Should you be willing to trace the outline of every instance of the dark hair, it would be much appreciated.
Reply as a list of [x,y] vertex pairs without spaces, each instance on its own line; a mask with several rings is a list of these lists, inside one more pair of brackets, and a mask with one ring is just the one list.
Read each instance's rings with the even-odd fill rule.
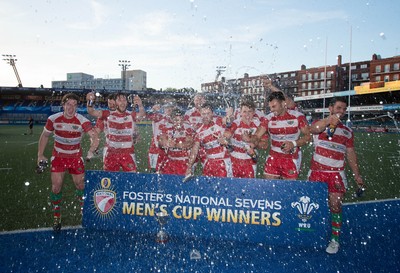
[[171,117],[181,116],[183,115],[183,111],[182,110],[178,108],[174,108],[171,113]]
[[347,101],[346,97],[334,97],[330,100],[329,105],[330,106],[335,106],[333,105],[337,102],[342,102],[346,104],[347,106]]
[[127,95],[125,93],[119,92],[115,94],[114,98],[115,100],[119,97],[123,96],[123,97],[127,98]]
[[247,94],[243,94],[245,95],[242,95],[240,99],[241,103],[243,102],[250,101],[254,101],[252,96]]
[[207,102],[203,103],[205,104],[202,104],[201,108],[204,109],[210,109],[213,113],[213,107],[211,103]]
[[256,105],[255,105],[254,101],[250,100],[243,100],[240,105],[241,109],[244,106],[246,106],[251,109],[255,110],[256,109]]
[[65,95],[64,95],[61,101],[62,105],[64,105],[68,100],[73,99],[71,100],[76,100],[78,104],[80,100],[80,97],[77,95],[73,93],[69,93]]
[[115,100],[116,98],[116,94],[114,93],[110,93],[109,95],[108,93],[107,100]]
[[281,102],[284,101],[285,101],[285,95],[280,91],[276,91],[278,92],[273,92],[269,95],[268,100],[268,102],[270,102],[275,99]]

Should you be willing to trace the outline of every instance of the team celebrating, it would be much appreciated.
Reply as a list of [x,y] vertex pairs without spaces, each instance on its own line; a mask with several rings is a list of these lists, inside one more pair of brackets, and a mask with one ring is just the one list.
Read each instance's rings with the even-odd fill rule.
[[[304,114],[297,110],[295,103],[267,79],[263,84],[271,90],[268,100],[270,113],[265,114],[257,109],[251,96],[242,96],[238,109],[227,108],[225,117],[216,116],[212,105],[199,92],[193,99],[194,106],[185,112],[178,108],[174,99],[168,97],[153,107],[151,112],[146,113],[139,96],[134,96],[130,102],[123,92],[107,97],[108,110],[98,110],[94,108],[95,93],[87,94],[87,113],[97,119],[94,127],[87,118],[76,112],[79,100],[76,94],[66,94],[62,100],[63,112],[51,115],[48,119],[39,140],[38,151],[38,165],[49,160],[43,155],[50,136],[54,134],[54,145],[51,160],[51,179],[52,185],[50,199],[53,206],[54,223],[52,228],[58,232],[61,228],[61,209],[63,180],[66,172],[70,173],[76,188],[76,195],[82,210],[84,183],[84,163],[81,145],[83,135],[88,133],[91,143],[85,160],[91,160],[99,146],[99,137],[103,131],[105,138],[105,146],[103,150],[103,170],[108,171],[136,172],[135,144],[141,142],[136,122],[144,120],[151,120],[153,133],[148,154],[149,170],[155,173],[183,175],[183,182],[190,183],[190,179],[198,166],[202,168],[202,175],[212,177],[256,178],[259,150],[270,149],[264,165],[263,176],[266,180],[277,179],[296,180],[299,175],[302,157],[301,147],[313,142],[314,148],[308,180],[328,184],[328,199],[332,223],[332,236],[326,251],[332,255],[339,250],[339,236],[342,222],[341,217],[342,204],[347,185],[345,166],[347,161],[358,187],[364,189],[365,185],[359,171],[354,144],[354,135],[351,129],[344,125],[341,121],[346,112],[347,104],[345,99],[334,96],[329,105],[329,116],[309,124]],[[129,103],[138,108],[138,112],[127,110]]]

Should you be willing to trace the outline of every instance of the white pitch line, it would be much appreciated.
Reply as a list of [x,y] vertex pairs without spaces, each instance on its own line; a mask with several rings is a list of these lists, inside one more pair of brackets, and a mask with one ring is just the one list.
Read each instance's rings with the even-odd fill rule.
[[[20,230],[6,231],[0,232],[0,235],[17,234],[33,232],[51,231],[54,229],[52,228],[47,227],[47,228],[29,229],[24,230]],[[82,229],[82,226],[80,225],[78,226],[70,226],[62,227],[62,230],[69,230],[78,229]]]
[[0,168],[0,170],[12,170],[12,168]]
[[365,201],[355,202],[347,203],[343,203],[343,206],[354,205],[365,204],[376,203],[389,202],[393,202],[400,201],[400,199],[398,198],[394,198],[392,199],[373,200]]
[[35,144],[39,143],[37,142],[39,141],[34,141],[36,142],[33,142],[26,144],[27,146]]

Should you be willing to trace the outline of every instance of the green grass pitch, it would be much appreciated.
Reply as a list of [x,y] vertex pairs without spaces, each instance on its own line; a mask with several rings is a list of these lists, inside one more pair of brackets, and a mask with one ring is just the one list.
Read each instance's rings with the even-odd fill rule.
[[[35,174],[38,141],[43,125],[36,125],[34,129],[34,135],[25,135],[28,126],[16,126],[1,125],[0,130],[0,182],[1,186],[0,197],[0,231],[48,227],[52,226],[52,215],[49,194],[51,186],[49,169],[42,174]],[[345,202],[352,202],[400,198],[400,134],[356,133],[356,147],[361,173],[368,188],[364,196],[360,198],[353,197],[354,189],[354,180],[349,172],[347,172],[350,187],[345,197]],[[81,224],[81,219],[74,194],[74,188],[70,176],[66,174],[63,191],[64,201],[62,209],[63,221],[64,226],[74,226]],[[151,126],[139,126],[141,133],[141,141],[136,147],[136,154],[138,162],[138,168],[140,172],[147,172],[147,153],[151,135]],[[299,180],[306,180],[311,157],[312,147],[308,146],[303,149],[302,169]],[[86,170],[102,170],[102,164],[101,157],[94,159],[86,165]],[[259,178],[261,174],[265,160],[266,151],[261,151],[259,159]],[[51,158],[52,138],[44,155]],[[90,140],[85,135],[83,146],[85,155]]]

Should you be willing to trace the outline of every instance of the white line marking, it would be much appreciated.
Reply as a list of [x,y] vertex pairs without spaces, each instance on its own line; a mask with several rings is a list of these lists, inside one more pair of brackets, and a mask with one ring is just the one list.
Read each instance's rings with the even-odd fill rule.
[[[52,228],[47,227],[47,228],[29,229],[24,230],[20,230],[6,231],[0,232],[0,235],[17,234],[27,233],[34,232],[52,231],[53,231],[53,228]],[[82,229],[82,226],[80,225],[78,226],[70,226],[62,227],[61,231],[62,230],[69,230],[78,229]]]
[[26,144],[27,146],[31,145],[36,144],[39,142],[37,141],[34,142]]
[[12,168],[0,168],[0,170],[12,170]]
[[400,201],[400,199],[399,198],[396,198],[392,199],[386,199],[378,200],[362,201],[358,202],[344,203],[343,206],[352,205],[365,204],[376,203],[387,202]]

